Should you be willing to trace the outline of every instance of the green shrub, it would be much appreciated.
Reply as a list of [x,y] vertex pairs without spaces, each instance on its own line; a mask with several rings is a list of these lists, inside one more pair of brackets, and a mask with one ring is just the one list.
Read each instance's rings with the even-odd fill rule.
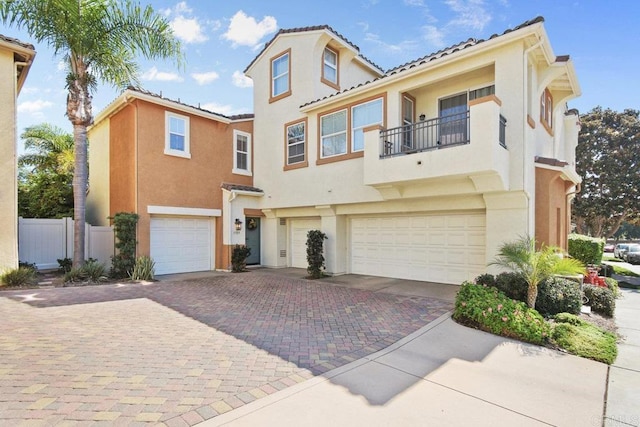
[[550,333],[550,326],[537,311],[529,308],[524,302],[516,301],[506,296],[496,288],[481,286],[471,283],[464,283],[457,295],[453,317],[458,322],[495,334],[537,344],[544,344]]
[[83,268],[78,268],[72,267],[69,271],[64,274],[63,281],[66,283],[72,283],[81,282],[85,280],[86,278],[85,272]]
[[474,282],[478,285],[482,285],[491,287],[495,287],[496,285],[496,279],[494,275],[486,273],[479,276],[475,278]]
[[568,242],[568,252],[570,256],[577,259],[586,265],[591,264],[598,265],[602,262],[605,240],[598,238],[593,238],[588,236],[576,234],[570,234]]
[[72,267],[73,260],[71,258],[67,257],[62,259],[57,259],[57,261],[59,265],[58,271],[62,273],[66,273],[70,271]]
[[307,234],[307,258],[308,266],[307,271],[312,279],[317,279],[323,277],[323,271],[325,268],[323,252],[323,248],[324,240],[327,239],[327,235],[319,230],[310,230]]
[[145,256],[139,256],[136,260],[131,276],[131,280],[141,280],[150,281],[154,280],[155,268],[155,263],[151,257]]
[[579,283],[558,277],[550,277],[539,284],[538,289],[538,296],[536,302],[536,308],[542,315],[553,315],[566,312],[566,313],[579,314],[582,304],[582,294]]
[[106,273],[106,267],[101,263],[95,260],[89,260],[82,266],[81,270],[85,279],[95,283],[107,280]]
[[588,298],[588,303],[591,307],[592,311],[610,317],[614,316],[615,306],[615,298],[613,292],[608,288],[590,285],[585,284],[583,288],[584,295]]
[[114,231],[116,239],[115,247],[117,251],[116,255],[112,256],[112,265],[110,275],[114,278],[128,278],[135,265],[136,243],[136,231],[137,223],[139,218],[137,214],[133,213],[119,212],[112,218],[114,223]]
[[232,272],[241,272],[246,271],[246,259],[250,256],[251,252],[250,248],[244,245],[235,245],[232,252],[232,256],[231,260],[232,264]]
[[606,277],[605,280],[606,283],[608,288],[612,291],[614,298],[618,298],[620,295],[619,285],[617,280],[610,277]]
[[27,268],[32,270],[37,273],[38,272],[38,268],[36,264],[35,263],[31,263],[24,261],[19,261],[19,267]]
[[495,287],[502,292],[508,297],[526,303],[527,297],[528,284],[523,276],[517,273],[511,272],[504,272],[496,276],[496,280]]
[[551,335],[551,341],[560,347],[572,354],[605,363],[610,364],[614,362],[617,355],[616,336],[593,325],[580,319],[577,316],[566,313],[555,315],[555,323]]
[[30,286],[35,284],[37,280],[37,272],[31,267],[22,267],[22,266],[16,269],[12,269],[5,272],[0,275],[0,284],[7,286],[14,287],[19,287]]

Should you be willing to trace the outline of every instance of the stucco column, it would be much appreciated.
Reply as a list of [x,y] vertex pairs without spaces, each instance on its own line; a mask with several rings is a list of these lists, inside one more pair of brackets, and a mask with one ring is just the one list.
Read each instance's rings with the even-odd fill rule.
[[345,215],[335,215],[335,209],[331,206],[315,206],[321,217],[321,231],[327,235],[327,239],[324,243],[324,252],[326,269],[326,273],[332,275],[341,275],[347,273],[346,264],[347,232],[347,223]]
[[262,265],[266,267],[277,268],[286,267],[287,258],[286,256],[287,246],[286,225],[281,224],[281,218],[275,217],[275,212],[266,208],[263,212],[265,216],[261,221],[261,227]]
[[[514,241],[523,236],[533,236],[533,230],[528,230],[528,216],[527,214],[529,202],[524,192],[518,191],[512,192],[487,193],[483,195],[486,205],[486,241],[485,245],[486,263],[488,264],[494,260],[500,246],[505,243]],[[488,272],[496,274],[502,270],[494,266],[488,266]]]

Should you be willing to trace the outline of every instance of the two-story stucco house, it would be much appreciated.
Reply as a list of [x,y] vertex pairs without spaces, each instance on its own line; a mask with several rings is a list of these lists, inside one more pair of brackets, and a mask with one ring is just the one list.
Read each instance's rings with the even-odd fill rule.
[[[94,225],[108,225],[112,216],[119,212],[131,212],[139,214],[137,255],[150,255],[155,261],[157,274],[223,269],[227,269],[230,261],[229,235],[237,230],[224,230],[221,218],[223,206],[222,197],[231,191],[260,193],[251,187],[253,170],[252,139],[252,114],[229,117],[136,89],[130,88],[98,114],[89,132],[90,150],[89,156],[90,188],[87,200],[87,221]],[[260,263],[259,246],[255,246],[249,263]],[[252,211],[243,211],[241,217],[244,222]],[[257,228],[250,232],[259,233]]]
[[0,270],[18,268],[18,243],[17,176],[17,132],[16,128],[17,97],[23,86],[32,62],[36,53],[33,45],[21,42],[15,39],[0,35],[0,130],[0,193]]
[[[360,53],[359,49],[329,26],[280,30],[244,71],[254,81],[254,143],[253,186],[263,191],[238,191],[222,200],[228,229],[236,217],[246,224],[245,210],[260,211],[261,264],[270,267],[306,267],[306,234],[309,229],[319,229],[328,235],[324,248],[328,274],[355,273],[458,284],[485,272],[499,245],[523,235],[535,236],[538,242],[566,247],[572,197],[580,180],[575,171],[574,154],[579,127],[577,111],[567,109],[567,101],[581,94],[571,59],[554,53],[540,17],[485,40],[471,39],[384,72]],[[244,243],[244,230],[230,235],[230,243]]]

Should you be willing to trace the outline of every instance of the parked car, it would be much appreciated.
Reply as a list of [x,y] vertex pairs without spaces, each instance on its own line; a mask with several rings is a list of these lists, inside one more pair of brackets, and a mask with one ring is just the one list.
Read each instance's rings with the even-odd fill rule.
[[604,252],[614,252],[615,246],[614,244],[605,244],[604,247]]
[[630,245],[629,249],[624,253],[625,258],[627,262],[631,264],[635,264],[640,263],[640,245]]
[[614,257],[621,259],[623,259],[623,255],[626,250],[628,250],[630,244],[626,243],[622,243],[620,244],[616,244],[614,250]]
[[628,259],[628,253],[633,250],[639,250],[636,248],[640,248],[640,244],[629,244],[627,250],[623,251],[622,255],[622,259],[625,261],[629,262]]

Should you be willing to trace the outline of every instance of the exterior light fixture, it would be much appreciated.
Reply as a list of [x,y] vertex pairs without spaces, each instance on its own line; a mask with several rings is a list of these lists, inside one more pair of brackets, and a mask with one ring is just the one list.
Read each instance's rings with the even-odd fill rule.
[[424,114],[420,114],[419,117],[420,121],[424,121],[426,119],[426,115]]
[[240,231],[242,230],[242,224],[243,224],[241,220],[237,218],[236,218],[234,223],[235,227],[235,230],[239,232]]

